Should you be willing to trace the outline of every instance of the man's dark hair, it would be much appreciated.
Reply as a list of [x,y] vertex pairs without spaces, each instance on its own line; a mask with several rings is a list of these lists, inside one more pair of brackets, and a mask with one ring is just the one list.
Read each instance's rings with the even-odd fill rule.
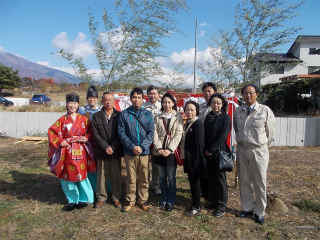
[[102,99],[102,102],[105,95],[109,95],[109,94],[113,96],[114,97],[113,93],[111,92],[110,92],[107,91],[103,93],[101,101]]
[[167,97],[171,99],[171,100],[174,104],[172,108],[173,110],[177,111],[176,99],[174,97],[171,93],[167,92],[163,95],[163,96],[161,100],[161,111],[165,110],[164,109],[162,105],[163,103],[164,98]]
[[147,93],[148,93],[153,90],[157,90],[158,94],[159,92],[159,88],[153,85],[151,87],[150,85],[147,89]]
[[226,99],[219,93],[215,93],[211,95],[209,100],[208,102],[208,106],[210,106],[213,98],[216,97],[220,99],[221,99],[222,103],[221,111],[225,113],[227,113],[228,103]]
[[196,116],[200,115],[199,114],[199,104],[194,101],[191,100],[187,102],[186,103],[184,107],[184,113],[186,109],[186,106],[189,104],[193,104],[196,108]]
[[210,87],[216,92],[217,92],[217,88],[215,84],[211,82],[206,82],[202,87],[202,92],[205,88]]
[[135,93],[138,95],[142,95],[142,99],[143,97],[143,90],[141,88],[137,87],[133,89],[130,93],[130,100],[134,94]]
[[249,85],[245,85],[241,90],[241,92],[242,96],[246,87],[254,87],[255,89],[256,94],[257,94],[261,91],[260,90],[256,85],[252,84],[247,84]]

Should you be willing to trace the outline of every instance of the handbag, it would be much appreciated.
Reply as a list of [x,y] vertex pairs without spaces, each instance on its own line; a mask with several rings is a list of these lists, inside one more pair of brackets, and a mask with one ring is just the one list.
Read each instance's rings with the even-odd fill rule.
[[[180,146],[179,148],[179,146],[175,149],[174,153],[176,161],[179,166],[183,166],[184,164],[184,159],[181,158]],[[170,139],[171,141],[172,139],[172,138],[169,132],[168,131],[167,126],[165,122],[164,118],[162,118],[163,120],[164,127],[167,134]]]
[[221,152],[219,147],[219,169],[221,170],[232,171],[234,167],[234,162],[232,156],[232,151],[228,152],[222,151]]

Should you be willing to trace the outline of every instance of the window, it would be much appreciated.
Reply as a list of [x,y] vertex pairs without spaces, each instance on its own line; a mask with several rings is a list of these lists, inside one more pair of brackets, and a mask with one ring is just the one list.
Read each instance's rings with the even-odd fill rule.
[[270,66],[270,73],[273,74],[284,74],[284,66],[282,66],[275,68],[275,66]]
[[278,74],[284,74],[284,66],[282,66],[280,67],[276,69],[275,68],[275,73]]
[[315,72],[320,71],[320,66],[309,66],[308,69],[308,74],[311,74]]
[[320,48],[309,48],[309,54],[320,54]]

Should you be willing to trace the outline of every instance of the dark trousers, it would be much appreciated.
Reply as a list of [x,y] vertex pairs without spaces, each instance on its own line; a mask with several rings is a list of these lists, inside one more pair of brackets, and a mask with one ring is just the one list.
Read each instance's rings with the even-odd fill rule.
[[206,176],[201,176],[200,179],[201,196],[202,197],[207,199],[209,195],[208,194],[208,180]]
[[221,171],[219,168],[219,162],[218,158],[212,157],[208,160],[207,176],[208,180],[208,192],[210,201],[210,205],[214,206],[217,210],[225,210],[228,199],[228,193],[226,176],[225,171]]
[[192,173],[188,173],[188,179],[190,183],[191,194],[192,196],[192,206],[196,208],[200,208],[201,189],[200,184],[200,176],[197,174]]

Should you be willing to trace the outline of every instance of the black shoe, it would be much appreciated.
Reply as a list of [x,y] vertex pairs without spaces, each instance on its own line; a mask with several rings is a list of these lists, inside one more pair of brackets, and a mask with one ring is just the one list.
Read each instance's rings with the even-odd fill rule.
[[82,202],[78,202],[78,205],[77,203],[75,207],[79,209],[83,209],[83,208],[87,207],[87,203]]
[[201,212],[200,208],[196,208],[192,206],[191,205],[191,209],[190,207],[187,211],[185,211],[184,215],[190,217],[199,215]]
[[166,204],[164,203],[162,204],[161,204],[159,208],[161,209],[159,210],[165,210],[166,208]]
[[69,203],[65,205],[63,209],[63,210],[68,211],[73,211],[75,209],[76,205],[75,203]]
[[217,210],[213,213],[214,217],[218,217],[219,218],[223,216],[226,212],[225,210]]
[[261,225],[263,225],[265,221],[264,222],[264,217],[263,216],[259,216],[255,214],[255,221]]
[[241,211],[243,212],[239,212],[241,213],[236,216],[236,217],[245,218],[249,216],[249,215],[253,215],[253,211]]
[[172,205],[167,203],[165,206],[165,211],[171,212],[173,210],[173,206]]
[[210,203],[203,208],[206,210],[212,210],[216,208],[214,204]]

